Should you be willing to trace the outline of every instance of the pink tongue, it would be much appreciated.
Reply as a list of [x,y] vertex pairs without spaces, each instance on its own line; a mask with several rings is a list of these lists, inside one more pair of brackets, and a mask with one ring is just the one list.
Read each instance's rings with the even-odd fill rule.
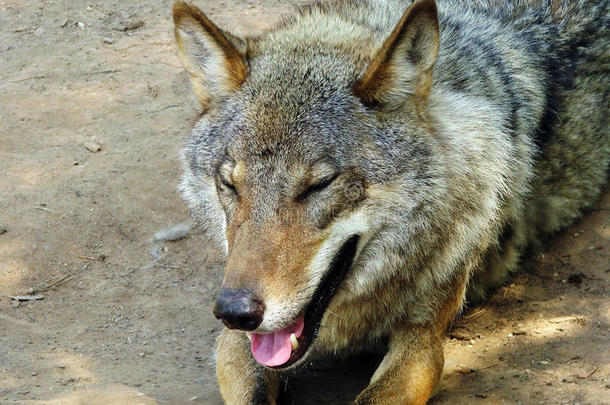
[[304,323],[304,316],[300,316],[295,323],[281,330],[272,333],[264,334],[253,333],[251,337],[251,348],[254,358],[260,363],[269,367],[278,366],[287,362],[290,357],[292,345],[290,339],[290,335],[294,332],[297,338],[302,334]]

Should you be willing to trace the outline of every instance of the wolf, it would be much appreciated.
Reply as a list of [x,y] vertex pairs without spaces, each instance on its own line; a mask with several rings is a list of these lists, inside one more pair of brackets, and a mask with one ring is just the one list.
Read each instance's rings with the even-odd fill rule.
[[172,10],[180,59],[188,72],[202,111],[191,132],[183,152],[184,171],[180,189],[192,215],[227,254],[224,276],[213,311],[226,327],[218,338],[216,372],[222,399],[228,404],[275,404],[283,371],[305,365],[310,356],[354,353],[379,345],[386,351],[368,386],[355,398],[355,404],[425,404],[433,393],[444,364],[442,344],[446,329],[466,304],[478,301],[508,278],[543,239],[572,223],[595,201],[606,183],[610,154],[609,108],[610,60],[610,1],[568,0],[338,0],[304,7],[275,27],[255,37],[241,38],[219,28],[191,3],[177,1]]

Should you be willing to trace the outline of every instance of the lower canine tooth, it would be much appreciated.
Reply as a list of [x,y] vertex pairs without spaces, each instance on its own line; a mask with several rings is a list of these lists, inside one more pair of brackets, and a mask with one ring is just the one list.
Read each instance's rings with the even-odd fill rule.
[[298,342],[295,334],[293,332],[290,336],[290,339],[293,352],[298,346]]
[[252,334],[250,332],[246,332],[246,335],[251,342],[252,339]]

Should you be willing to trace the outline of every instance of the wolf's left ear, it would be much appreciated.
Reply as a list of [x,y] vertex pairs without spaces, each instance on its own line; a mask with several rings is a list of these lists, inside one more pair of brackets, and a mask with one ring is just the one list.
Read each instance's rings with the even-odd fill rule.
[[247,68],[245,62],[245,56],[247,48],[246,42],[234,36],[222,31],[215,25],[196,7],[188,2],[178,1],[173,5],[173,16],[175,27],[175,34],[178,45],[180,58],[190,75],[193,89],[204,110],[213,107],[215,103],[236,90],[245,81],[247,74]]
[[376,55],[354,88],[355,93],[368,105],[387,105],[400,102],[408,97],[412,97],[419,114],[425,107],[432,83],[433,69],[438,55],[439,41],[439,31],[437,7],[434,0],[415,0],[403,15],[399,22]]

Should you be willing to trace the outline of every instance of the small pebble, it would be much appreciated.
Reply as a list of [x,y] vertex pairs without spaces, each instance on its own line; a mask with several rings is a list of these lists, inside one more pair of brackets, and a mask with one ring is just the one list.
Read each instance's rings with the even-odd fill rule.
[[156,241],[175,241],[183,238],[187,236],[191,230],[192,224],[187,222],[188,223],[181,223],[165,229],[160,230],[154,235],[153,239]]
[[102,148],[102,147],[99,143],[95,142],[86,142],[84,145],[86,149],[93,153],[99,152]]
[[108,44],[112,44],[114,43],[114,39],[110,37],[104,37],[103,40],[104,43]]
[[151,249],[150,253],[154,260],[157,261],[161,260],[163,258],[163,254],[159,248],[157,247],[153,247],[153,249]]
[[136,21],[134,21],[126,22],[121,28],[120,26],[120,30],[125,31],[129,31],[134,30],[140,28],[145,25],[144,21],[140,20]]
[[2,225],[0,225],[0,235],[2,235],[8,232],[8,228]]
[[77,22],[76,25],[80,28],[84,30],[85,26],[86,25],[82,22]]
[[574,273],[569,276],[567,280],[568,283],[573,284],[580,285],[586,276],[584,273]]

